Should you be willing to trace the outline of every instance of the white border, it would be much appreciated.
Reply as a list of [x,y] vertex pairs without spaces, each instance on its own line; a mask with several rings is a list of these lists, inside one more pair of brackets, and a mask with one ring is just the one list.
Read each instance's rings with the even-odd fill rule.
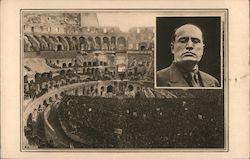
[[[227,44],[228,38],[227,31],[228,23],[227,18],[227,13],[228,13],[227,9],[219,9],[221,10],[215,9],[217,10],[209,9],[206,9],[202,10],[170,10],[169,15],[159,16],[156,17],[204,17],[214,17],[216,16],[221,18],[220,24],[221,28],[220,37],[220,56],[221,60],[220,65],[221,70],[220,72],[221,74],[220,87],[173,87],[157,86],[157,82],[156,78],[157,78],[156,74],[157,72],[156,65],[157,59],[156,61],[157,52],[156,48],[157,48],[156,38],[156,34],[157,30],[155,25],[155,32],[154,43],[155,47],[154,52],[154,87],[158,89],[186,89],[184,90],[191,89],[223,89],[224,85],[227,87],[228,85],[228,74],[224,73],[227,71],[225,71],[228,66],[227,55],[228,55],[227,48]],[[222,42],[223,36],[223,29],[224,31],[224,52],[223,49],[223,40]],[[224,53],[224,64],[223,61],[223,51]],[[223,63],[225,67],[224,69],[223,67]],[[223,79],[225,83],[223,85]],[[224,79],[223,76],[223,72],[224,74]],[[223,24],[224,21],[224,26]]]
[[[171,0],[165,1],[161,0],[157,1],[153,0],[139,0],[135,1],[129,0],[84,0],[80,1],[56,0],[2,0],[0,7],[1,21],[0,25],[1,33],[1,85],[1,158],[22,158],[29,159],[42,158],[40,159],[51,158],[57,159],[66,158],[73,158],[78,159],[82,158],[95,159],[121,159],[133,158],[140,159],[163,159],[170,158],[206,159],[212,158],[221,159],[249,158],[249,67],[249,0],[216,0],[208,1],[186,0]],[[20,90],[20,42],[19,15],[20,9],[33,9],[31,8],[42,9],[46,8],[49,9],[59,8],[70,9],[99,9],[100,7],[105,8],[133,9],[134,8],[152,9],[156,8],[163,9],[211,9],[224,8],[229,10],[228,15],[229,24],[228,29],[229,42],[228,51],[229,66],[228,70],[229,77],[228,81],[229,85],[229,91],[228,103],[230,108],[229,115],[230,116],[228,125],[229,131],[229,152],[158,152],[137,153],[129,152],[124,153],[108,152],[88,153],[90,152],[20,152]]]
[[[129,12],[150,12],[169,13],[172,17],[179,16],[184,14],[188,17],[192,16],[197,17],[197,12],[201,17],[205,16],[199,13],[204,12],[207,18],[209,13],[211,17],[212,16],[219,16],[213,12],[217,12],[227,14],[227,10],[223,9],[224,10],[213,10],[209,9],[205,10],[178,10],[156,9],[149,10],[145,9],[130,9],[126,10],[118,9],[106,10],[102,9],[78,10],[66,10],[54,9],[52,10],[24,10],[20,11],[20,19],[21,17],[20,26],[20,31],[22,39],[21,40],[21,48],[20,52],[22,56],[21,59],[21,97],[21,119],[21,142],[20,144],[22,152],[55,152],[61,151],[70,152],[155,152],[205,152],[203,151],[212,152],[225,152],[229,150],[228,143],[228,110],[227,99],[228,101],[227,94],[227,90],[225,87],[224,94],[224,148],[150,148],[125,148],[121,149],[117,148],[111,149],[113,148],[77,148],[73,149],[67,148],[49,148],[27,149],[23,149],[23,128],[23,121],[24,117],[23,116],[24,112],[23,107],[23,85],[22,81],[23,73],[23,53],[24,55],[23,48],[23,29],[22,20],[25,12],[50,12],[54,12],[58,11],[63,13],[66,12],[74,12],[76,13],[84,11],[85,12],[112,12],[116,11]],[[154,49],[154,73],[156,76],[156,49]],[[189,89],[189,87],[166,87],[169,89],[174,89],[178,88],[183,89]],[[154,43],[156,43],[156,26],[154,26]],[[221,55],[222,53],[222,44],[221,46]],[[221,89],[219,86],[215,89]],[[156,17],[162,16],[166,16],[158,14],[160,15]],[[190,87],[190,88],[198,89],[194,87]],[[210,87],[206,87],[204,88],[209,89]],[[199,89],[201,88],[203,89],[204,87],[197,88]],[[222,56],[220,56],[222,61]],[[222,18],[221,21],[222,24]],[[222,71],[221,74],[222,77]],[[156,84],[156,82],[153,83]],[[221,31],[222,33],[222,28]],[[225,60],[226,62],[226,57]],[[222,67],[222,62],[221,65]],[[222,43],[222,39],[221,42]]]

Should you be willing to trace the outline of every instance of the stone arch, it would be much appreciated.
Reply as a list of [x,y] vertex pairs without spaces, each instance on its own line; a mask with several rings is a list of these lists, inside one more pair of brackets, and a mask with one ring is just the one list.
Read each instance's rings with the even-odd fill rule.
[[53,102],[53,98],[51,97],[49,97],[49,101],[50,103]]
[[87,66],[87,62],[83,62],[83,66],[86,67]]
[[65,70],[61,70],[60,73],[60,75],[65,75],[66,71]]
[[63,38],[65,37],[57,36],[58,41],[63,45],[64,49],[65,50],[69,51],[69,45],[66,39]]
[[111,38],[110,46],[110,50],[115,50],[116,48],[116,38],[117,37],[113,36]]
[[24,50],[25,52],[32,51],[33,51],[32,45],[27,36],[25,34],[24,39]]
[[67,66],[66,62],[65,64],[64,62],[62,65],[62,68],[66,68]]
[[[70,69],[69,68],[66,72],[67,75],[69,75],[73,73],[74,73],[74,71]],[[70,65],[69,64],[69,66],[70,66]]]
[[107,88],[107,93],[109,93],[113,92],[113,86],[112,85],[108,85]]
[[103,40],[102,49],[105,50],[109,50],[109,38],[105,36],[104,38],[103,36]]
[[129,84],[131,85],[128,85],[128,89],[129,91],[133,91],[134,89],[133,85]]
[[87,45],[86,38],[81,36],[79,39],[80,50],[83,51],[83,50],[87,50]]
[[101,86],[100,90],[101,88],[101,91],[104,91],[105,87],[104,89],[104,86]]
[[49,50],[54,51],[56,51],[57,47],[56,49],[57,46],[57,43],[55,42],[54,37],[50,36],[48,37],[49,43]]
[[59,97],[58,94],[55,94],[55,98],[56,100],[60,98]]
[[145,42],[140,42],[139,45],[139,49],[138,47],[139,51],[143,51],[147,50],[147,43]]
[[65,95],[65,92],[62,91],[60,94],[61,97]]
[[57,44],[56,51],[62,51],[63,49],[63,45],[59,44]]
[[39,51],[40,49],[40,43],[31,35],[29,35],[27,36],[32,45],[32,47],[34,50],[32,51]]
[[87,50],[90,51],[94,49],[94,42],[92,37],[90,35],[87,39],[88,46]]
[[87,68],[87,72],[88,74],[91,73],[91,69],[89,68]]
[[45,46],[44,50],[47,51],[49,50],[49,44],[47,38],[45,36],[41,36],[40,38],[42,42],[43,42]]
[[117,41],[117,49],[120,50],[125,50],[126,48],[126,39],[123,37],[119,37]]
[[74,50],[79,50],[79,44],[78,39],[74,36],[73,35],[72,40],[74,46]]
[[95,48],[96,50],[100,50],[101,48],[101,39],[98,35],[96,38],[95,36]]
[[87,65],[88,66],[92,66],[92,62],[90,60]]
[[43,102],[43,105],[46,105],[44,106],[48,105],[47,101],[45,99]]
[[75,50],[75,45],[73,41],[70,37],[67,36],[63,38],[67,41],[69,48],[69,50]]
[[51,36],[49,37],[53,40],[51,41],[54,41],[54,46],[55,44],[54,50],[56,51],[60,51],[65,50],[64,45],[58,40],[59,39],[53,36]]
[[40,36],[36,35],[33,35],[33,36],[39,43],[40,44],[39,47],[41,51],[45,51],[48,47],[47,43],[42,40]]

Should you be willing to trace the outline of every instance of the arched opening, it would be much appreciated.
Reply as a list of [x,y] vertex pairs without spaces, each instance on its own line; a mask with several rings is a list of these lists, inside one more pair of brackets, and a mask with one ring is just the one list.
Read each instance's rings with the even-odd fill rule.
[[43,105],[47,106],[45,105],[47,105],[47,101],[45,99],[43,102]]
[[104,91],[104,86],[102,86],[101,89],[101,91]]
[[57,51],[62,51],[62,46],[61,45],[57,45]]
[[96,50],[100,50],[101,48],[101,38],[99,37],[95,37],[95,44],[96,42],[95,48]]
[[133,91],[134,88],[133,85],[129,85],[128,88],[129,91]]
[[102,49],[104,50],[108,50],[109,48],[109,39],[106,37],[103,38],[103,42]]
[[113,92],[113,87],[114,86],[111,85],[107,86],[107,93]]
[[72,41],[69,37],[65,37],[65,39],[67,42],[69,46],[69,50],[74,50],[75,47]]
[[69,48],[70,50],[69,45],[66,39],[60,36],[57,37],[57,38],[59,42],[63,45],[63,50],[69,50]]
[[52,97],[50,97],[49,100],[49,102],[53,102]]
[[69,75],[73,73],[72,70],[68,69],[70,70],[67,70],[66,74]]
[[76,37],[72,37],[73,44],[74,50],[79,50],[78,47],[79,49],[78,45],[78,42]]
[[32,45],[32,47],[31,47],[33,51],[40,51],[40,44],[39,43],[33,36],[29,35],[28,37],[27,35],[28,40],[28,42],[29,40]]
[[79,38],[80,48],[81,51],[88,49],[85,47],[87,46],[86,43],[86,39],[84,37],[81,37]]
[[72,65],[72,63],[70,63],[69,62],[68,67],[71,67]]
[[65,70],[61,70],[60,73],[60,75],[65,75]]
[[103,95],[104,89],[103,85],[101,88],[100,94]]
[[88,46],[87,49],[89,51],[93,50],[94,48],[93,38],[89,36],[87,39]]
[[142,42],[140,43],[139,44],[139,51],[145,51],[147,48],[147,43],[143,42]]
[[88,62],[88,66],[92,66],[92,62]]
[[66,94],[63,92],[61,92],[60,95],[62,97]]
[[62,67],[65,68],[67,67],[66,63],[63,63]]
[[114,37],[111,37],[111,41],[110,50],[115,50],[116,48],[116,37],[112,36]]
[[145,51],[146,49],[146,47],[145,46],[141,46],[140,49],[140,51]]
[[119,37],[117,42],[118,48],[118,50],[125,50],[126,46],[126,41],[124,37]]

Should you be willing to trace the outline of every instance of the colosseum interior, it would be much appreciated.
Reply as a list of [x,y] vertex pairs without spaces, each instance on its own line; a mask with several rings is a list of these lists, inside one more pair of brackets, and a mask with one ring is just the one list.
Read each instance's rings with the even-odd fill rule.
[[[22,136],[22,150],[35,150],[45,148],[66,148],[70,149],[79,148],[83,149],[104,148],[200,148],[208,147],[215,148],[222,148],[224,139],[223,118],[223,107],[222,93],[217,90],[207,91],[167,90],[154,88],[154,27],[131,27],[128,32],[123,32],[117,27],[105,27],[99,25],[97,13],[65,12],[24,12],[22,30],[23,77]],[[208,101],[201,97],[205,95],[212,98]],[[218,91],[217,96],[213,93]]]

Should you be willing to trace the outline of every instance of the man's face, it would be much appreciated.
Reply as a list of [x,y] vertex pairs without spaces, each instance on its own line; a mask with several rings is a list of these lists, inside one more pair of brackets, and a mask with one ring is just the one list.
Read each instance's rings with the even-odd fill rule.
[[177,63],[183,63],[187,62],[198,63],[201,59],[203,54],[204,48],[203,40],[202,38],[202,34],[201,30],[197,27],[193,25],[189,24],[186,24],[177,29],[175,33],[175,38],[174,42],[171,43],[171,48],[172,52],[174,55],[174,61]]

